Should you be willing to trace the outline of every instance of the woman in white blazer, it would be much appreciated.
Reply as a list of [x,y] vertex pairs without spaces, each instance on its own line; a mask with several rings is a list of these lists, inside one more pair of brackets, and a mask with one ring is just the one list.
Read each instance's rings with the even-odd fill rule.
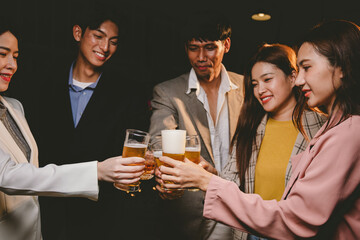
[[[127,184],[138,181],[144,167],[142,158],[128,158],[114,157],[101,162],[94,161],[83,163],[58,166],[51,164],[38,169],[38,152],[36,144],[24,116],[23,108],[20,102],[15,99],[0,96],[0,239],[13,240],[38,240],[42,239],[41,233],[39,205],[37,197],[39,195],[68,197],[72,196],[81,197],[97,200],[99,191],[98,180]],[[12,30],[0,25],[0,92],[6,91],[13,75],[17,71],[18,42]],[[143,164],[136,166],[128,166],[131,164]]]

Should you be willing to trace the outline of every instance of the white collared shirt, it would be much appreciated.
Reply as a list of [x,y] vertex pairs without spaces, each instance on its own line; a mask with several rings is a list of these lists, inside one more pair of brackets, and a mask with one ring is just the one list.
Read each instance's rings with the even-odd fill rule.
[[210,109],[206,93],[204,89],[202,88],[194,70],[195,69],[191,69],[189,77],[189,86],[187,92],[188,95],[191,91],[191,89],[196,89],[196,94],[199,101],[203,103],[204,109],[206,110],[209,129],[211,140],[212,152],[213,152],[215,167],[219,172],[221,171],[227,162],[229,157],[230,132],[229,127],[229,121],[228,104],[226,96],[226,93],[233,89],[237,89],[238,87],[230,81],[229,77],[226,70],[222,64],[221,75],[221,82],[219,88],[217,103],[216,125],[215,125],[210,113]]

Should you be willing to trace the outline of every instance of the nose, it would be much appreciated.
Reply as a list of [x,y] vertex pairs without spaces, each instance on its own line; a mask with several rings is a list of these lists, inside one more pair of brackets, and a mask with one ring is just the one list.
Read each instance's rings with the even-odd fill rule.
[[204,49],[202,48],[200,48],[199,55],[199,61],[203,62],[206,61],[206,53]]
[[14,60],[13,56],[10,55],[7,59],[8,59],[6,66],[7,69],[14,70],[16,71],[17,67],[17,63],[15,59]]
[[296,77],[295,81],[295,85],[298,86],[302,86],[306,84],[304,83],[306,83],[302,73],[303,72],[299,71]]
[[110,44],[109,40],[105,40],[105,39],[101,41],[100,42],[100,49],[105,52],[108,52],[109,50],[109,44]]
[[258,85],[258,91],[259,95],[261,95],[266,92],[266,88],[264,84],[261,82],[259,82]]

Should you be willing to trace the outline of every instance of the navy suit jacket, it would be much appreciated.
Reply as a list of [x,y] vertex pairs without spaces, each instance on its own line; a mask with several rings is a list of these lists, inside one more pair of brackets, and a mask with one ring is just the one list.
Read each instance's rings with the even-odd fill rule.
[[[51,163],[60,164],[83,162],[93,160],[102,161],[110,157],[121,155],[126,128],[134,128],[147,131],[149,118],[146,100],[136,95],[136,81],[130,76],[126,76],[126,71],[120,71],[114,72],[104,69],[98,84],[76,128],[74,126],[71,109],[68,82],[70,63],[59,69],[51,68],[48,74],[44,74],[46,83],[41,83],[42,87],[37,100],[38,109],[30,117],[33,131],[39,146],[39,161],[41,166]],[[157,200],[157,193],[151,189],[155,182],[151,180],[141,184],[142,192],[133,197],[116,189],[109,183],[100,183],[99,202],[93,202],[86,199],[76,198],[54,198],[40,197],[43,239],[114,239],[120,235],[124,236],[128,233],[132,239],[142,239],[144,233],[149,231],[137,231],[141,220],[145,221],[153,215],[148,211],[156,211],[154,204]],[[59,64],[52,64],[58,68]],[[152,224],[147,223],[150,229]],[[35,92],[40,89],[33,89]]]

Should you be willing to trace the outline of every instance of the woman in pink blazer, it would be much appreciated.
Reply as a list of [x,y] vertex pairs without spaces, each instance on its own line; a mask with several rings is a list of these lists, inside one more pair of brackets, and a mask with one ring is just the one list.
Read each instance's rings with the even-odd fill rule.
[[335,20],[322,23],[314,27],[303,40],[298,53],[297,63],[299,70],[296,80],[296,85],[301,86],[310,107],[317,107],[328,114],[329,119],[310,142],[306,150],[292,159],[293,169],[291,178],[280,201],[270,200],[266,201],[256,194],[246,194],[240,191],[236,184],[225,180],[208,172],[187,160],[182,162],[163,157],[163,161],[173,167],[160,166],[161,179],[173,181],[177,184],[164,184],[169,188],[180,188],[197,187],[206,192],[204,211],[204,216],[256,235],[277,239],[297,239],[301,238],[324,239],[360,239],[360,101],[360,27],[351,22],[340,20]]

